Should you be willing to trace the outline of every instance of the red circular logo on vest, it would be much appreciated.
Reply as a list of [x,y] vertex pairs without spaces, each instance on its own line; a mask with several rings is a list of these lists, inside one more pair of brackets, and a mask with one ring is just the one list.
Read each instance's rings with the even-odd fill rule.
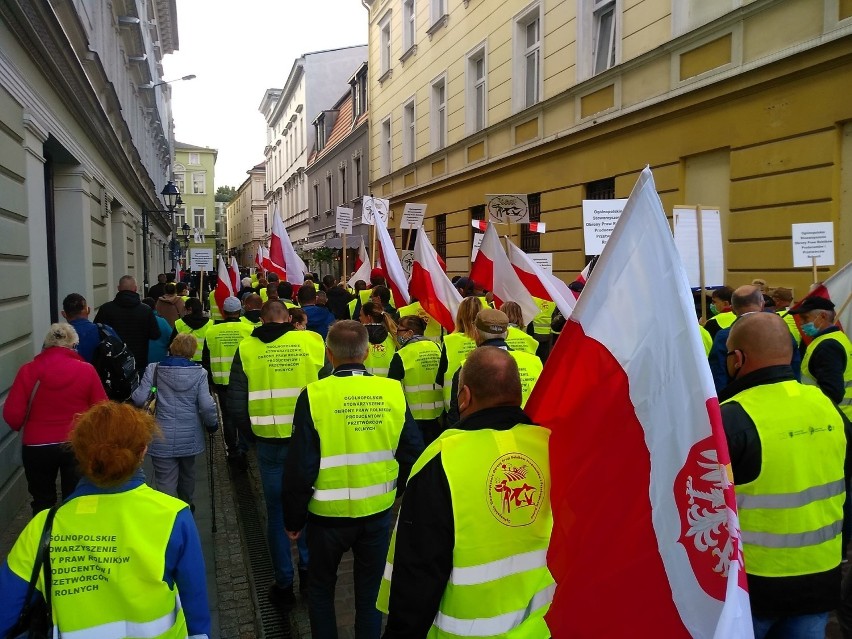
[[492,514],[503,525],[515,527],[528,525],[535,521],[541,505],[545,484],[543,473],[536,463],[526,455],[515,452],[503,455],[494,462],[488,475],[486,490],[486,499]]

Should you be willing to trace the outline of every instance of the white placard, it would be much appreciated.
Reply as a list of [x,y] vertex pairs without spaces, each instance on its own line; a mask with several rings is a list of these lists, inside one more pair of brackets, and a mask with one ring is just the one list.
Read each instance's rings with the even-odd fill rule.
[[190,255],[190,271],[201,271],[210,272],[214,270],[214,250],[211,248],[207,249],[192,249],[189,251]]
[[553,270],[553,253],[528,253],[529,258],[535,262],[548,274],[552,274]]
[[486,194],[486,208],[488,219],[496,223],[529,223],[529,213],[528,198],[526,194]]
[[821,222],[819,223],[801,223],[792,225],[792,236],[793,264],[794,268],[805,267],[811,267],[816,256],[816,266],[831,266],[835,264],[833,222]]
[[[687,274],[689,286],[694,288],[701,287],[699,257],[697,211],[697,207],[675,206],[673,210],[674,226],[674,240]],[[719,209],[712,207],[701,206],[703,244],[705,287],[715,288],[725,284],[723,244]]]
[[364,196],[362,206],[362,222],[370,225],[374,225],[374,211],[378,212],[383,222],[387,225],[389,214],[389,207],[390,203],[388,199],[379,198],[368,196]]
[[480,248],[484,235],[484,233],[474,233],[473,244],[471,258],[471,263],[475,260]]
[[414,260],[414,250],[398,250],[399,255],[401,264],[404,271],[406,275],[406,277],[410,278],[413,264]]
[[338,206],[336,209],[336,233],[341,234],[351,234],[352,232],[354,211],[350,208]]
[[406,203],[404,208],[400,225],[400,229],[419,229],[422,227],[427,204]]
[[583,200],[583,218],[585,251],[586,255],[600,255],[610,236],[620,216],[627,201],[626,199],[614,199],[610,200]]

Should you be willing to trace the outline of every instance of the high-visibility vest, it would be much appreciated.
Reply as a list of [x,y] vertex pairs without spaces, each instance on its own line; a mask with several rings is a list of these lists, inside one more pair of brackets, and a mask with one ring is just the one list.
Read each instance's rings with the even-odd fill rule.
[[802,382],[809,385],[816,385],[817,381],[810,372],[809,365],[811,356],[818,345],[828,340],[834,340],[840,343],[846,353],[846,367],[843,374],[844,388],[844,396],[839,406],[847,417],[852,420],[852,343],[842,331],[838,330],[818,336],[808,346],[801,364]]
[[202,357],[203,346],[207,331],[216,324],[212,318],[198,329],[192,329],[182,318],[175,321],[174,327],[177,332],[189,334],[195,337],[197,344],[196,351],[192,358],[193,361],[200,362]]
[[552,316],[556,306],[555,302],[533,296],[532,299],[541,311],[533,318],[533,330],[536,335],[546,336],[550,335]]
[[707,330],[703,326],[699,325],[699,332],[701,336],[703,345],[705,352],[705,356],[709,356],[713,343],[713,338]]
[[507,334],[506,342],[513,351],[520,351],[535,355],[540,343],[534,338],[519,328],[514,326],[509,326]]
[[792,381],[755,386],[739,393],[726,402],[737,402],[755,423],[761,446],[761,468],[759,476],[752,482],[735,485],[746,570],[750,574],[769,577],[793,576],[823,572],[838,567],[841,557],[841,535],[843,520],[843,505],[846,494],[844,472],[846,440],[842,418],[833,404],[819,389]]
[[441,353],[440,348],[433,342],[424,339],[408,343],[398,351],[405,372],[402,382],[405,398],[415,420],[423,420],[434,419],[440,416],[443,411],[442,386],[435,384]]
[[208,298],[210,309],[210,318],[215,322],[221,321],[223,318],[217,303],[215,299],[215,291],[210,291]]
[[256,436],[268,438],[289,438],[292,434],[292,424],[296,401],[300,392],[310,383],[318,379],[318,374],[324,363],[324,351],[321,340],[317,342],[305,331],[291,330],[272,342],[266,343],[255,337],[249,336],[240,343],[238,350],[242,366],[248,381],[248,410],[252,431]]
[[728,328],[736,321],[737,317],[732,311],[724,311],[726,312],[720,312],[711,319],[715,319],[717,324],[720,329]]
[[376,376],[387,377],[391,361],[396,351],[396,344],[393,336],[388,335],[386,339],[380,344],[369,343],[368,355],[364,364],[370,374]]
[[231,368],[234,356],[241,341],[250,335],[253,330],[252,322],[230,321],[217,324],[207,330],[205,339],[210,355],[210,366],[213,382],[218,385],[228,386]]
[[241,316],[240,321],[251,327],[255,328],[261,326],[263,323],[261,319],[257,323],[253,322],[245,316]]
[[525,405],[543,369],[543,364],[540,358],[534,355],[521,351],[510,350],[509,353],[516,361],[519,371],[522,390],[522,400],[521,407]]
[[[164,581],[165,555],[177,513],[186,507],[186,503],[142,485],[124,492],[77,496],[66,503],[56,512],[52,528],[50,553],[53,620],[62,636],[71,638],[128,637],[185,638],[188,633],[176,586],[172,588]],[[48,511],[44,510],[35,515],[8,556],[8,567],[24,581],[29,580],[42,530]],[[36,585],[44,593],[43,574]],[[144,535],[139,532],[139,522],[144,522]]]
[[264,303],[269,300],[268,299],[268,292],[266,288],[264,287],[258,293]]
[[801,344],[801,333],[796,323],[794,315],[789,314],[787,309],[781,311],[777,311],[777,314],[780,315],[787,325],[796,342],[797,346]]
[[179,296],[181,300],[185,303],[190,299],[190,296],[186,295],[184,296]]
[[332,376],[308,385],[307,389],[313,422],[321,443],[321,454],[319,474],[314,482],[314,492],[308,506],[309,512],[328,517],[364,517],[384,511],[392,507],[395,497],[399,466],[394,457],[405,419],[406,403],[401,389],[397,381],[357,374],[350,376]]
[[415,302],[408,305],[401,307],[398,311],[400,318],[407,316],[417,315],[426,322],[426,328],[423,336],[439,345],[443,329],[440,323],[425,311],[419,302]]
[[489,308],[493,308],[493,306],[492,305],[488,303],[486,296],[476,296],[477,298],[480,302],[482,308],[484,309]]
[[357,321],[359,319],[355,315],[355,309],[357,305],[358,300],[359,299],[355,298],[348,303],[348,310],[350,318]]
[[359,292],[358,296],[362,306],[368,302],[369,302],[372,295],[372,288],[366,288],[368,289],[363,289]]
[[444,350],[446,354],[447,365],[447,369],[444,375],[443,386],[443,394],[445,410],[449,411],[451,402],[452,380],[455,373],[461,366],[469,353],[476,347],[475,341],[462,333],[455,332],[445,335],[443,342]]
[[[438,454],[449,484],[454,525],[453,568],[427,638],[487,637],[536,638],[551,636],[543,618],[548,609],[556,586],[547,566],[546,556],[553,524],[550,500],[551,480],[548,453],[549,430],[538,426],[518,425],[509,430],[446,431],[422,454],[412,469],[412,477]],[[396,534],[394,530],[377,604],[378,609],[387,612],[392,579]]]

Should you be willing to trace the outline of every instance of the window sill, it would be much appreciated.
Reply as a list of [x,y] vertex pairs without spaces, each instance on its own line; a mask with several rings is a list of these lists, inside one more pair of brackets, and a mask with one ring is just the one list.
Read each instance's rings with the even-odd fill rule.
[[417,53],[417,45],[413,44],[405,51],[399,59],[400,63],[404,64],[408,59]]
[[391,79],[393,70],[394,69],[390,68],[384,72],[378,79],[379,85],[383,84],[386,80]]
[[447,25],[449,16],[445,12],[445,14],[438,18],[426,32],[431,40],[435,33],[437,33],[439,30]]

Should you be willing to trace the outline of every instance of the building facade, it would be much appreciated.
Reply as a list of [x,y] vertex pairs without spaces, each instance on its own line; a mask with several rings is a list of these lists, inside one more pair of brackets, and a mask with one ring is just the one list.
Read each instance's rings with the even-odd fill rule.
[[315,143],[312,120],[321,110],[334,104],[353,69],[367,59],[367,45],[304,54],[295,60],[283,89],[267,89],[259,108],[267,123],[265,155],[267,170],[267,190],[265,197],[270,218],[278,208],[291,239],[297,248],[306,241],[309,229],[308,208],[308,186],[305,173],[309,154]]
[[839,98],[852,79],[852,4],[843,0],[515,0],[499,4],[476,0],[366,0],[370,14],[371,187],[391,200],[394,213],[407,201],[428,203],[426,229],[453,274],[468,271],[472,234],[470,219],[482,216],[486,193],[527,193],[532,217],[548,224],[546,235],[530,234],[525,227],[508,229],[529,252],[553,252],[554,272],[570,281],[585,264],[581,200],[627,197],[641,168],[650,164],[667,214],[678,204],[714,206],[721,210],[726,283],[736,286],[757,277],[804,292],[811,279],[809,270],[792,267],[791,223],[834,222],[837,266],[820,268],[820,279],[852,258],[852,104]]
[[[216,239],[215,165],[218,153],[215,149],[175,141],[174,181],[181,194],[183,205],[175,210],[174,221],[177,236],[182,246],[187,247],[184,223],[189,226],[189,249],[216,249]],[[184,269],[189,270],[185,262]]]
[[334,253],[332,262],[316,263],[314,269],[323,274],[330,272],[336,276],[342,275],[342,237],[336,233],[336,210],[339,206],[353,209],[353,229],[347,240],[347,274],[352,272],[359,245],[359,237],[364,236],[365,245],[369,243],[370,227],[361,221],[361,202],[366,190],[369,171],[369,151],[367,90],[367,63],[361,63],[349,79],[348,90],[332,107],[317,114],[312,122],[316,143],[310,154],[306,173],[309,187],[309,232],[306,250],[331,249]]
[[265,198],[266,187],[266,164],[262,162],[247,171],[248,177],[240,186],[235,197],[226,207],[227,233],[227,249],[229,254],[235,256],[240,266],[251,267],[255,265],[255,260],[259,247],[263,245],[270,232],[270,221]]
[[[73,291],[85,296],[93,310],[114,297],[120,276],[135,275],[141,290],[146,260],[150,274],[166,270],[171,225],[159,195],[170,179],[173,143],[169,85],[162,82],[162,57],[178,49],[177,19],[174,3],[162,0],[62,2],[57,3],[11,0],[0,3],[0,252],[4,275],[0,287],[0,403],[4,400],[19,367],[40,351],[49,323],[59,321],[62,299]],[[21,467],[13,461],[18,439],[3,425],[0,436],[0,519],[9,520],[27,495]]]

